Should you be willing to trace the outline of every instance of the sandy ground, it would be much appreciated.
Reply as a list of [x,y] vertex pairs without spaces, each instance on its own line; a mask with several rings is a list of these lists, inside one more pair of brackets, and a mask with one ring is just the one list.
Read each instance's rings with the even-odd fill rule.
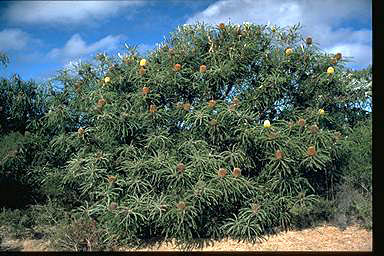
[[[372,251],[372,231],[368,231],[357,226],[350,226],[343,230],[333,226],[327,225],[324,225],[313,228],[284,232],[268,237],[266,241],[254,244],[235,241],[227,239],[208,245],[202,248],[196,248],[190,250],[194,251]],[[49,251],[49,242],[41,240],[4,240],[2,246],[2,250],[15,251]],[[137,250],[121,247],[116,250],[120,251],[179,251],[174,243],[162,244]]]

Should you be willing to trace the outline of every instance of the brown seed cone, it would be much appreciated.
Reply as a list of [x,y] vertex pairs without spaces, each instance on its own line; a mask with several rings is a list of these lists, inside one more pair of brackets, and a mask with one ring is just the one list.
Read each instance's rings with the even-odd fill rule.
[[97,160],[101,160],[103,156],[103,153],[101,152],[97,152],[95,155]]
[[97,106],[102,108],[106,103],[106,100],[103,98],[99,99],[97,102]]
[[311,37],[307,37],[306,39],[306,43],[307,45],[311,45],[312,43],[312,38]]
[[189,103],[184,103],[182,106],[182,107],[185,111],[189,111],[191,107],[191,104]]
[[332,58],[331,63],[331,64],[336,65],[337,63],[337,59],[336,58]]
[[123,59],[123,62],[128,65],[129,63],[130,65],[130,62],[129,57],[125,56]]
[[201,73],[205,73],[207,69],[206,65],[200,65],[200,71]]
[[149,110],[150,113],[154,113],[157,112],[157,108],[156,105],[152,104],[151,103]]
[[235,109],[239,106],[239,101],[237,97],[234,97],[234,98],[231,104],[230,103],[229,111],[231,111]]
[[211,99],[208,103],[208,107],[213,108],[215,107],[216,103],[216,101],[212,99],[212,101]]
[[310,146],[307,150],[307,154],[310,156],[315,156],[317,153],[315,146]]
[[225,27],[225,24],[224,23],[220,23],[219,26],[219,27],[222,31]]
[[109,68],[109,72],[114,72],[117,66],[114,64],[112,64]]
[[278,160],[282,159],[284,155],[284,154],[281,150],[277,150],[275,153],[275,158]]
[[335,58],[337,59],[335,60],[340,60],[342,58],[342,54],[340,53],[336,53]]
[[182,210],[186,208],[186,203],[182,201],[180,201],[180,202],[176,204],[176,206],[177,208]]
[[210,125],[212,126],[216,126],[218,123],[219,122],[215,119],[211,119],[213,120],[210,120]]
[[78,134],[81,138],[83,136],[85,132],[84,128],[79,128],[78,130]]
[[302,127],[304,127],[305,123],[305,120],[302,118],[301,117],[298,121],[298,125]]
[[237,167],[233,169],[232,174],[235,178],[236,177],[240,176],[241,172],[241,169]]
[[144,75],[146,70],[145,69],[144,67],[140,67],[139,73],[142,77]]
[[339,132],[335,132],[335,139],[338,140],[342,139],[342,134]]
[[110,184],[111,182],[111,184],[115,182],[117,178],[118,177],[114,176],[110,175],[112,176],[108,176],[108,180]]
[[181,103],[176,103],[176,109],[183,109],[183,104]]
[[274,132],[270,132],[268,135],[268,138],[273,140],[278,138],[279,136],[279,134]]
[[236,105],[235,106],[239,105],[240,102],[238,98],[237,97],[233,97],[235,98],[233,99],[232,104]]
[[175,71],[177,72],[181,70],[181,64],[175,64],[174,67]]
[[224,168],[219,168],[218,172],[218,176],[221,177],[223,177],[227,175],[227,170]]
[[74,86],[77,93],[80,93],[81,89],[82,82],[81,81],[77,81],[79,82],[76,82],[75,86]]
[[251,203],[251,208],[253,213],[256,214],[259,212],[260,206],[259,204],[253,203],[252,205]]
[[183,173],[184,172],[186,167],[185,166],[183,163],[179,163],[176,168],[179,173]]
[[109,207],[110,210],[115,210],[117,207],[117,203],[113,202],[112,202]]
[[310,132],[313,134],[315,134],[319,132],[319,129],[317,125],[313,125],[309,127]]
[[148,87],[143,87],[142,90],[143,95],[146,95],[150,93],[150,88]]

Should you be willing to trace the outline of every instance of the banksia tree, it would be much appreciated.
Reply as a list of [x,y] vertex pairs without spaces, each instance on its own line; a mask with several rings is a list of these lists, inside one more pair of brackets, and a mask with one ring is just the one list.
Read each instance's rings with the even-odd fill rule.
[[[199,24],[182,26],[148,56],[140,56],[133,48],[122,60],[106,56],[99,58],[99,65],[76,76],[63,75],[58,78],[65,86],[60,98],[51,103],[52,113],[44,118],[45,128],[54,134],[52,146],[57,153],[62,152],[66,161],[59,168],[63,169],[62,183],[76,189],[80,206],[121,242],[133,242],[155,236],[185,241],[200,237],[221,238],[227,236],[240,239],[259,239],[274,226],[288,228],[292,217],[292,210],[297,204],[310,205],[320,196],[324,195],[331,178],[337,183],[337,171],[331,168],[338,160],[341,136],[347,129],[341,111],[350,99],[350,78],[345,76],[344,60],[340,59],[330,68],[331,55],[322,53],[309,39],[301,39],[298,26],[282,29],[246,23],[242,25],[224,24],[213,26]],[[56,122],[65,128],[58,130],[51,125]],[[335,140],[335,131],[340,133],[340,140]],[[81,95],[76,86],[81,81]],[[362,99],[361,92],[355,94],[356,98]]]

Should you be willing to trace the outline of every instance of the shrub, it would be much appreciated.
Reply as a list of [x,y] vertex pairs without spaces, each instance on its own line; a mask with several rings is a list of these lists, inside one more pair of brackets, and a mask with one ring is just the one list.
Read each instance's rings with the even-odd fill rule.
[[[275,227],[286,229],[304,216],[314,214],[327,219],[328,211],[319,209],[323,197],[333,196],[333,189],[342,177],[340,172],[346,149],[339,135],[347,133],[350,123],[347,117],[354,102],[367,100],[365,93],[369,89],[369,73],[349,75],[342,58],[333,63],[333,55],[323,53],[313,45],[303,45],[298,26],[283,29],[245,23],[241,26],[229,24],[218,28],[201,24],[181,26],[157,49],[145,56],[139,56],[134,48],[119,59],[100,54],[97,65],[80,64],[73,75],[67,70],[63,70],[56,79],[65,87],[47,100],[48,112],[36,123],[41,145],[40,159],[29,171],[44,191],[79,210],[81,215],[58,229],[58,240],[67,249],[78,250],[86,239],[95,248],[113,240],[130,244],[136,244],[154,237],[177,240],[184,243],[197,238],[217,238],[230,237],[241,240],[256,241]],[[108,235],[104,240],[100,238],[98,228]],[[351,82],[357,77],[362,79],[357,85]],[[94,228],[90,219],[96,220],[98,227]],[[363,84],[363,89],[350,91]],[[326,73],[331,65],[334,71]],[[361,110],[361,117],[367,113]],[[292,49],[286,54],[285,48]]]
[[44,115],[46,109],[45,105],[47,96],[48,96],[44,88],[33,81],[22,81],[18,75],[14,75],[11,79],[0,78],[0,131],[4,134],[11,132],[19,132],[22,134],[29,130],[29,132],[33,131],[36,120],[40,118]]
[[97,251],[106,250],[110,249],[110,244],[107,243],[102,239],[107,235],[103,229],[98,228],[96,222],[86,217],[78,217],[72,216],[72,217],[62,220],[61,223],[57,224],[52,232],[51,232],[49,237],[52,242],[51,246],[56,250],[65,251]]

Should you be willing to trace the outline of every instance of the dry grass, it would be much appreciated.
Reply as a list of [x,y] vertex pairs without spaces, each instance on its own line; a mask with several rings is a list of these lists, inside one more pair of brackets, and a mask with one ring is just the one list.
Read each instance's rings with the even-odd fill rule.
[[[230,239],[225,239],[203,248],[197,248],[192,251],[372,251],[372,231],[368,231],[355,225],[342,230],[336,227],[328,225],[323,225],[315,228],[311,228],[302,230],[294,230],[286,232],[282,232],[272,236],[268,237],[266,241],[254,244],[242,242],[238,242]],[[174,243],[170,244],[163,243],[158,246],[136,250],[134,251],[178,251]],[[125,248],[120,248],[120,251],[133,251]]]
[[[210,244],[202,248],[195,248],[190,250],[195,251],[372,251],[372,232],[357,226],[350,226],[343,230],[333,226],[327,225],[324,225],[313,228],[298,230],[293,230],[286,232],[282,232],[272,236],[268,237],[266,241],[254,244],[242,242],[238,242],[230,239],[225,239],[221,241]],[[25,251],[49,251],[49,242],[41,240],[12,240],[6,239],[2,245],[2,250]],[[120,251],[177,251],[179,250],[174,243],[162,243],[159,245],[134,250],[127,248],[121,247],[116,250]]]

